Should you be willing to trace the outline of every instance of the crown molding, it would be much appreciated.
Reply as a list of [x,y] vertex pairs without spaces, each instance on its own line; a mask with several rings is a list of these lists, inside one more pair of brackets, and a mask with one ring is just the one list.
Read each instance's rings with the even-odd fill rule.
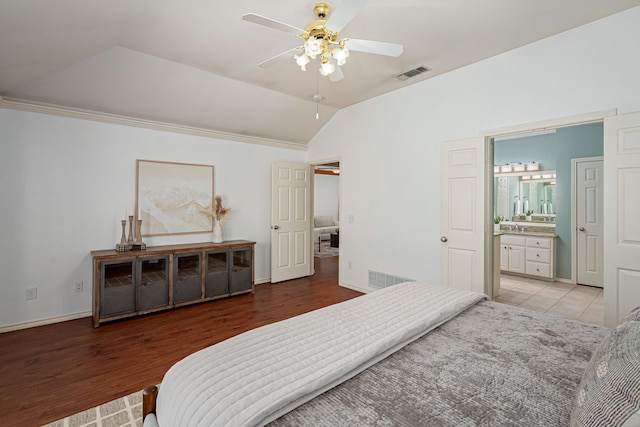
[[110,114],[87,110],[77,109],[55,105],[31,102],[26,100],[0,97],[0,108],[3,108],[72,118],[148,129],[223,140],[255,144],[301,151],[307,151],[309,147],[305,145],[284,141],[237,134],[201,128],[136,118]]

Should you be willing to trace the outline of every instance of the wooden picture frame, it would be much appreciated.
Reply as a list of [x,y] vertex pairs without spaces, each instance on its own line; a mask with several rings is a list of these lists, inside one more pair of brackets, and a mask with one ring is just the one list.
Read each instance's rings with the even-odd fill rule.
[[204,233],[213,231],[213,218],[199,210],[203,208],[212,209],[214,190],[214,169],[213,165],[178,163],[137,159],[136,164],[136,211],[138,218],[142,219],[141,236],[158,236],[167,235]]

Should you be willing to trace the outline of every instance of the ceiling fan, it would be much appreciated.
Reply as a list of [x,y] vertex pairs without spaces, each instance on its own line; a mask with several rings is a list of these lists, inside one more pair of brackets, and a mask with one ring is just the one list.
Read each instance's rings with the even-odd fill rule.
[[317,3],[313,10],[318,19],[310,22],[303,29],[265,17],[251,13],[243,15],[242,20],[266,26],[293,34],[304,39],[304,45],[286,51],[260,63],[259,67],[266,68],[288,59],[295,59],[301,70],[306,71],[306,66],[311,60],[319,58],[321,65],[319,70],[322,75],[328,76],[331,81],[338,81],[344,78],[341,67],[346,63],[350,50],[395,57],[399,56],[403,51],[403,46],[398,44],[349,38],[339,39],[339,32],[367,5],[367,0],[344,0],[336,10],[329,16],[331,9],[327,3]]

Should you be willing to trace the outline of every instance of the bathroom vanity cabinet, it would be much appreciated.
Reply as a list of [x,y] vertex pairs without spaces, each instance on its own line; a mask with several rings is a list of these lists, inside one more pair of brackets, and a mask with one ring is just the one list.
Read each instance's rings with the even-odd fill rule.
[[552,280],[555,278],[555,236],[549,236],[527,235],[524,233],[517,234],[505,234],[501,236],[500,251],[500,271],[530,276]]
[[504,271],[516,273],[525,274],[525,251],[526,239],[524,236],[506,235],[507,234],[501,236],[501,247],[500,256],[501,264],[500,268]]

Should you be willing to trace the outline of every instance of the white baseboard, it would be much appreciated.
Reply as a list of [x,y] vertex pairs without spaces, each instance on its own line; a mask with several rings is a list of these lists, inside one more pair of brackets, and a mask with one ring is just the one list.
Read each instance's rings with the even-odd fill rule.
[[[360,292],[364,293],[368,293],[372,291],[371,289],[363,288],[357,286],[342,282],[339,282],[339,286],[340,286]],[[255,285],[265,284],[269,284],[271,283],[271,279],[269,278],[265,278],[267,279],[258,279],[254,281]]]
[[92,312],[88,311],[61,316],[20,323],[10,325],[0,326],[0,333],[2,333],[30,328],[40,326],[61,322],[65,321],[74,320],[78,319],[92,316]]
[[368,293],[372,291],[372,290],[367,288],[363,288],[353,285],[343,282],[339,282],[339,286],[340,286],[353,290],[364,293]]
[[[38,320],[8,325],[0,326],[0,333],[8,332],[25,329],[66,321],[80,319],[78,318],[92,317],[92,312],[90,311],[78,313]],[[269,278],[255,280],[256,285],[267,283],[270,283],[270,278]]]
[[563,283],[566,284],[570,284],[575,285],[576,283],[569,279],[559,278],[555,278],[555,282]]
[[[83,318],[93,316],[91,311],[90,311],[43,319],[10,325],[0,326],[0,333],[8,332],[46,325],[55,323]],[[341,282],[338,285],[360,292],[365,293],[371,292],[371,290],[362,288]],[[265,278],[263,279],[259,279],[255,281],[255,285],[270,283],[271,279],[269,278]]]

